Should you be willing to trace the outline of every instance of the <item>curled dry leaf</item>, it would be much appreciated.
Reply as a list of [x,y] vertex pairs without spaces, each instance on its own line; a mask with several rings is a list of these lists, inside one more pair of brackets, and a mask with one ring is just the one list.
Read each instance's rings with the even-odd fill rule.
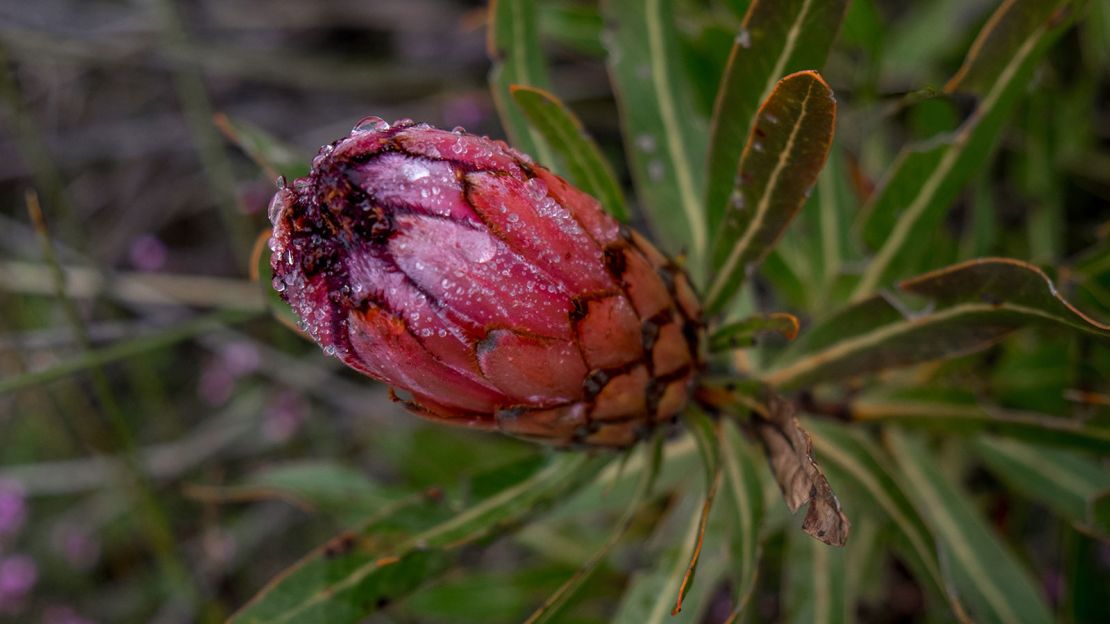
[[756,432],[764,448],[773,474],[782,491],[787,506],[793,512],[806,503],[811,503],[801,527],[804,531],[826,544],[844,546],[852,527],[841,508],[840,503],[814,458],[810,437],[796,418],[794,405],[775,394],[769,394],[766,412],[757,412],[753,421]]

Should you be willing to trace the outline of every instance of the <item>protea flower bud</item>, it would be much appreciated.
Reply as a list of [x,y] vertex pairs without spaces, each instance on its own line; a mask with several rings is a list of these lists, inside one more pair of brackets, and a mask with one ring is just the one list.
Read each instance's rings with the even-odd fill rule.
[[629,445],[658,423],[673,419],[685,406],[699,365],[699,306],[685,274],[641,236],[621,227],[602,211],[597,201],[500,141],[404,121],[391,125],[375,117],[358,123],[349,136],[321,149],[308,176],[278,190],[271,206],[274,285],[299,316],[305,329],[325,350],[352,367],[409,395],[403,399],[413,412],[438,420],[504,432],[561,446],[580,444],[619,447]]

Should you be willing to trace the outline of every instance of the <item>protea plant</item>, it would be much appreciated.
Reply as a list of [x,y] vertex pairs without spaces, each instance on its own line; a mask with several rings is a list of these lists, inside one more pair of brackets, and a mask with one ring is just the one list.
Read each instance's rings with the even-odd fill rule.
[[358,123],[349,136],[321,149],[309,176],[277,191],[271,209],[273,286],[294,309],[311,338],[348,365],[409,394],[404,402],[416,413],[445,422],[500,431],[557,445],[629,446],[659,424],[674,420],[686,405],[701,358],[700,308],[685,273],[644,238],[604,213],[598,201],[500,141],[403,121],[391,124],[373,116]]
[[[1104,537],[1109,524],[1098,463],[1071,450],[1107,452],[1105,427],[985,406],[990,393],[968,381],[991,370],[977,355],[1028,324],[1052,327],[1094,340],[1110,335],[1110,328],[1072,306],[1038,266],[1009,258],[973,257],[971,245],[932,247],[948,208],[985,160],[1048,45],[1070,23],[1076,3],[1066,0],[1003,1],[985,26],[944,94],[970,96],[972,112],[950,132],[907,147],[878,184],[849,153],[833,148],[838,105],[820,70],[843,20],[848,2],[760,1],[749,2],[720,71],[691,88],[670,1],[603,1],[604,40],[636,202],[626,200],[620,177],[569,109],[549,90],[531,1],[492,2],[489,25],[493,96],[510,143],[410,122],[365,118],[348,135],[320,149],[307,175],[280,182],[270,210],[270,283],[299,319],[300,330],[349,366],[386,384],[410,411],[437,421],[508,434],[565,449],[475,480],[455,507],[443,506],[440,493],[392,506],[324,547],[246,606],[235,621],[356,622],[453,567],[463,545],[488,543],[575,493],[619,493],[628,506],[609,539],[528,620],[548,621],[562,610],[651,500],[668,493],[650,571],[636,573],[614,619],[627,622],[658,622],[664,613],[700,618],[716,588],[729,588],[725,612],[735,621],[750,602],[766,540],[787,520],[763,504],[768,482],[777,484],[791,512],[809,504],[801,528],[819,542],[788,529],[776,552],[804,569],[788,568],[784,581],[800,622],[817,611],[836,619],[848,614],[849,592],[887,540],[931,604],[961,620],[1048,621],[1050,611],[1019,562],[937,464],[925,437],[894,426],[847,425],[839,421],[891,421],[998,435],[971,442],[989,463],[1044,481],[1038,462],[1075,485],[1068,497],[1034,493],[1078,527]],[[860,569],[850,569],[844,551],[851,525],[817,459],[849,494],[848,513],[863,520]],[[682,458],[697,453],[705,470],[699,500]],[[708,115],[695,103],[697,86],[716,95]],[[1035,453],[1012,437],[1060,447]],[[974,376],[938,363],[949,357],[976,371]],[[961,440],[946,455],[967,457]],[[619,468],[610,449],[628,449]],[[723,483],[725,507],[713,504]]]

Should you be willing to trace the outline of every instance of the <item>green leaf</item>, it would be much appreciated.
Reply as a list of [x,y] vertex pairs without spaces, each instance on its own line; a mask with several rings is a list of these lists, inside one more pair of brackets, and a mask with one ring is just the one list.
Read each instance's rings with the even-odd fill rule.
[[705,123],[695,113],[690,97],[689,80],[679,53],[672,0],[603,0],[602,7],[606,23],[611,25],[605,37],[610,69],[619,106],[626,148],[639,200],[662,248],[672,256],[684,251],[690,254],[690,268],[699,273],[709,243],[703,203],[703,168],[700,161],[705,145]]
[[535,3],[529,0],[490,0],[488,15],[487,52],[493,64],[489,76],[489,83],[494,103],[506,133],[515,148],[535,158],[541,165],[559,171],[553,153],[540,134],[530,128],[524,115],[513,103],[510,93],[511,85],[547,88],[549,84],[547,69],[540,47],[539,32]]
[[363,521],[376,511],[396,501],[399,497],[386,491],[358,470],[337,463],[317,461],[303,461],[269,466],[230,486],[191,488],[192,493],[226,502],[280,499],[312,512],[322,513],[338,518],[346,525]]
[[309,158],[298,150],[284,143],[263,129],[239,120],[234,120],[222,114],[217,114],[213,121],[227,139],[236,145],[272,179],[276,180],[281,175],[290,181],[309,175]]
[[541,624],[555,620],[570,601],[588,580],[596,569],[631,526],[636,514],[651,495],[662,460],[662,436],[656,435],[651,444],[642,446],[647,467],[641,471],[636,489],[626,510],[610,536],[600,548],[526,620],[526,624]]
[[699,533],[698,495],[689,492],[673,505],[653,536],[650,564],[639,570],[633,577],[612,620],[616,624],[677,624],[701,622],[709,605],[708,599],[717,588],[717,582],[727,565],[727,549],[723,547],[727,538],[719,514],[715,514],[705,538],[706,543],[705,556],[700,566],[700,581],[692,587],[687,599],[687,607],[675,616],[671,615],[674,601],[686,571],[688,553],[693,550]]
[[463,545],[486,542],[501,536],[543,508],[557,502],[596,473],[607,460],[581,453],[559,455],[547,462],[538,457],[514,464],[472,480],[467,489],[470,500],[458,510],[433,497],[388,510],[369,522],[362,532],[345,534],[305,558],[269,585],[232,619],[232,623],[283,622],[340,624],[361,621],[384,605],[446,571],[455,562]]
[[742,154],[755,125],[757,109],[770,96],[778,81],[786,75],[805,70],[818,70],[822,68],[845,13],[848,0],[755,0],[749,7],[734,43],[718,91],[710,134],[710,142],[707,160],[707,182],[706,205],[711,232],[723,221],[735,186]]
[[987,437],[975,439],[975,449],[991,471],[1017,493],[1044,504],[1069,520],[1079,528],[1103,537],[1110,535],[1110,506],[1107,497],[1110,492],[1110,472],[1097,462],[1077,454],[1043,446]]
[[538,131],[561,158],[572,181],[582,190],[599,200],[608,213],[619,221],[627,222],[630,216],[620,185],[610,164],[574,114],[554,95],[541,89],[513,84],[510,88],[512,96],[534,129]]
[[787,538],[787,545],[784,566],[783,622],[793,622],[809,624],[834,624],[852,621],[848,615],[850,606],[847,602],[847,586],[846,553],[844,549],[832,548],[798,532],[789,532]]
[[735,590],[735,616],[741,614],[747,605],[755,588],[762,545],[763,502],[764,493],[760,477],[761,469],[756,449],[744,439],[731,419],[722,419],[721,451],[724,480],[725,510],[731,522],[731,561]]
[[974,352],[987,347],[1016,329],[1026,325],[1044,323],[1057,324],[1097,335],[1110,336],[1110,327],[1086,316],[1061,297],[1045,274],[1033,265],[1013,260],[996,258],[969,261],[916,277],[901,284],[902,290],[932,300],[930,312],[908,316],[901,311],[904,306],[881,296],[872,297],[848,307],[806,333],[786,351],[762,379],[774,387],[791,388]]
[[223,310],[185,321],[179,324],[156,330],[145,334],[79,353],[70,358],[44,368],[0,378],[0,396],[22,389],[48,383],[112,363],[137,357],[161,349],[167,348],[207,333],[215,332],[229,325],[262,316],[259,312],[248,312],[237,310]]
[[895,422],[909,426],[925,427],[947,433],[967,433],[986,432],[1035,443],[1110,454],[1110,428],[1097,422],[1003,408],[980,403],[973,397],[931,396],[923,392],[900,392],[860,397],[850,405],[852,417],[859,420]]
[[714,331],[710,338],[710,351],[717,352],[754,345],[757,335],[765,333],[778,333],[787,340],[792,340],[797,336],[799,325],[797,318],[787,313],[776,312],[766,315],[753,316],[724,326]]
[[569,2],[548,1],[539,4],[539,25],[542,34],[553,41],[564,45],[581,53],[600,58],[606,53],[602,42],[603,22],[597,7]]
[[829,473],[837,477],[838,482],[852,484],[854,490],[867,497],[869,503],[880,510],[893,521],[895,529],[904,540],[909,560],[920,581],[930,584],[935,593],[945,598],[954,613],[960,614],[964,611],[958,599],[949,589],[939,560],[933,535],[899,483],[899,475],[893,471],[893,461],[886,453],[858,430],[826,421],[811,419],[806,421],[813,442],[814,450]]
[[714,423],[698,409],[691,409],[686,412],[687,425],[696,441],[703,464],[705,483],[705,494],[700,514],[697,536],[684,577],[680,585],[672,615],[676,615],[682,611],[684,601],[693,584],[697,567],[701,554],[713,504],[719,487],[721,467],[718,435]]
[[977,622],[1020,622],[1025,623],[1052,622],[1053,618],[1036,582],[1022,566],[1017,557],[994,532],[974,507],[970,498],[944,475],[922,442],[904,433],[892,430],[888,434],[887,441],[908,485],[917,509],[927,518],[941,545],[947,566],[947,575],[968,604]]
[[949,207],[964,186],[984,166],[1016,103],[1028,85],[1034,71],[1045,51],[1067,24],[1064,13],[1074,4],[1066,0],[1017,0],[1003,3],[980,33],[958,73],[944,89],[949,93],[968,93],[978,98],[977,107],[953,135],[908,147],[895,162],[883,183],[866,206],[862,229],[864,240],[878,250],[862,277],[852,299],[859,302],[912,269],[901,262],[915,241],[922,240],[939,225]]
[[740,185],[715,236],[711,257],[711,281],[705,299],[705,310],[711,314],[722,311],[741,286],[750,267],[759,263],[779,239],[808,196],[828,155],[835,126],[836,103],[831,90],[816,72],[800,72],[783,78],[762,105],[739,166]]

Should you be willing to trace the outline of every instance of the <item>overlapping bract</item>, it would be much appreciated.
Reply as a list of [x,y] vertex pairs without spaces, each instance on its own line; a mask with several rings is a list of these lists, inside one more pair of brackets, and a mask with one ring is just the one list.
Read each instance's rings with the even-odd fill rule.
[[404,400],[413,411],[437,419],[563,445],[627,446],[659,422],[671,419],[685,407],[699,363],[700,309],[685,274],[641,236],[620,226],[602,211],[597,201],[499,141],[404,121],[391,125],[375,117],[360,122],[349,136],[321,149],[308,176],[278,190],[271,206],[274,285],[301,318],[303,329],[326,350],[352,367],[411,395]]

